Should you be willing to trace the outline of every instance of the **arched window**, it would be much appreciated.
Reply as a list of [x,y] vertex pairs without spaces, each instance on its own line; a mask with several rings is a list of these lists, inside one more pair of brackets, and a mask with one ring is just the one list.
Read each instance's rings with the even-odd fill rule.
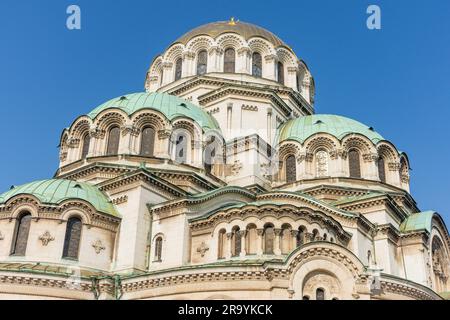
[[298,230],[296,241],[296,242],[297,248],[305,243],[306,229],[304,226],[300,226]]
[[316,153],[316,176],[319,177],[324,177],[328,176],[328,154],[326,151],[322,150],[321,150]]
[[186,163],[187,159],[187,148],[188,142],[187,138],[185,134],[178,134],[175,141],[175,161],[179,163]]
[[79,218],[75,217],[71,217],[67,222],[66,231],[63,250],[63,258],[78,259],[79,250],[81,238],[82,222]]
[[120,128],[117,126],[113,126],[109,131],[107,143],[107,155],[114,155],[118,154],[119,145],[120,139]]
[[162,261],[162,246],[163,240],[160,236],[156,238],[155,243],[155,253],[154,257],[155,261],[159,262]]
[[219,232],[218,237],[218,258],[221,259],[225,258],[225,253],[226,235],[226,231],[225,229],[221,229]]
[[304,296],[303,296],[302,300],[310,300],[310,297],[306,295]]
[[82,151],[81,158],[84,159],[86,158],[89,152],[90,142],[90,137],[88,133],[84,135],[82,145]]
[[155,130],[151,127],[144,127],[141,134],[140,155],[145,156],[152,157],[154,153],[155,132]]
[[291,242],[292,244],[291,237],[291,233],[292,229],[290,225],[283,225],[281,229],[282,229],[281,236],[281,253],[284,254],[288,254],[291,250]]
[[227,48],[224,53],[224,72],[227,73],[235,73],[235,50],[232,48]]
[[289,183],[294,182],[297,180],[296,173],[296,161],[295,156],[291,155],[289,155],[288,157],[287,155],[285,162],[286,178],[286,182]]
[[213,135],[210,140],[208,142],[204,152],[204,166],[206,173],[211,173],[213,164],[214,164],[214,159],[216,155],[216,149],[218,148],[215,135],[214,137]]
[[282,62],[278,62],[277,65],[277,80],[280,84],[284,85],[284,66]]
[[256,77],[262,77],[262,58],[260,53],[256,52],[255,51],[252,55],[252,75]]
[[317,289],[316,290],[316,300],[325,300],[325,293],[324,289],[320,288],[319,288]]
[[15,232],[15,238],[14,236],[13,246],[11,251],[12,255],[25,256],[26,252],[27,244],[32,217],[30,213],[26,212],[21,215],[16,225]]
[[317,241],[319,236],[319,233],[317,229],[314,229],[312,233],[312,241]]
[[207,51],[205,50],[200,50],[197,57],[197,75],[202,75],[206,73],[207,71]]
[[275,234],[273,225],[269,224],[264,227],[264,253],[267,254],[273,254],[274,252],[274,242]]
[[175,66],[175,81],[180,79],[182,75],[182,58],[178,58],[176,61]]
[[239,256],[241,252],[241,237],[240,228],[236,226],[236,227],[233,228],[232,233],[231,244],[232,242],[232,256]]
[[246,254],[256,254],[257,252],[257,243],[258,239],[257,234],[257,229],[256,225],[252,224],[251,224],[247,226],[246,241]]
[[378,160],[378,169],[379,177],[380,181],[385,183],[386,181],[385,164],[384,158],[382,157],[381,156]]
[[327,234],[325,233],[323,237],[323,241],[326,241],[327,239]]
[[353,149],[348,152],[349,166],[350,177],[355,178],[361,178],[360,160],[360,156],[358,151],[354,149]]

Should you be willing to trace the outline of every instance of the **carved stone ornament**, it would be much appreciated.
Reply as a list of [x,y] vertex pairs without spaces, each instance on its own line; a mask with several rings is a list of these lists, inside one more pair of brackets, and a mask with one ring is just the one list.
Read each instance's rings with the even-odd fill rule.
[[204,257],[206,253],[209,249],[209,248],[206,244],[205,242],[202,242],[200,246],[197,248],[197,252],[201,254],[201,257]]
[[39,235],[39,240],[42,241],[42,245],[45,246],[46,246],[50,243],[49,242],[54,240],[54,239],[53,235],[52,237],[49,231],[46,231],[45,233],[40,236]]
[[102,244],[101,240],[96,240],[92,245],[92,246],[95,250],[96,254],[100,254],[101,251],[106,249],[104,245]]

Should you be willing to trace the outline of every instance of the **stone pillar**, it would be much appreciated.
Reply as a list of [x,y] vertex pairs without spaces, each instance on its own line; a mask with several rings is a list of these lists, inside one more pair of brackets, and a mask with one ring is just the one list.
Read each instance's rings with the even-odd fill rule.
[[243,230],[239,231],[241,239],[241,249],[240,256],[242,257],[246,256],[246,236],[247,232],[246,230]]
[[265,63],[265,68],[262,69],[265,70],[263,77],[275,81],[277,81],[277,66],[278,58],[277,56],[272,54],[273,55],[268,55],[264,57]]
[[248,47],[241,47],[237,52],[238,56],[237,63],[237,73],[242,73],[251,74],[251,49]]
[[263,253],[263,237],[264,229],[257,229],[257,247],[256,249],[257,255],[262,255]]
[[195,53],[191,51],[185,51],[187,52],[183,52],[182,57],[183,61],[182,70],[182,77],[187,77],[196,74],[195,55]]
[[272,144],[272,108],[268,108],[267,111],[267,140],[266,140],[271,146]]
[[292,242],[291,247],[292,250],[296,248],[297,246],[297,236],[299,232],[297,231],[299,230],[291,230],[291,241],[292,239],[291,244]]
[[314,241],[314,235],[311,233],[306,232],[305,235],[305,239],[304,243],[308,243]]
[[131,136],[136,129],[131,125],[126,125],[121,127],[121,133],[118,152],[120,154],[131,154]]
[[275,238],[274,239],[274,254],[277,255],[281,255],[281,235],[282,229],[274,229]]
[[230,232],[226,234],[226,238],[225,255],[225,259],[230,259],[232,256],[232,245],[231,241],[232,237],[232,233]]
[[223,62],[222,60],[223,50],[216,46],[214,46],[209,49],[208,54],[208,58],[207,71],[208,73],[213,72],[222,72],[223,68],[222,66]]
[[287,86],[295,90],[297,90],[297,77],[298,67],[292,67],[292,66],[287,68],[287,73],[286,86]]
[[162,129],[163,130],[158,130],[157,135],[158,140],[156,144],[155,143],[155,148],[154,152],[156,157],[166,158],[170,158],[171,155],[169,150],[170,146],[170,140],[171,132],[170,130]]
[[172,70],[173,72],[173,63],[169,62],[165,62],[162,64],[163,72],[163,77],[161,86],[163,86],[171,82],[174,76]]
[[377,161],[379,157],[378,154],[374,153],[368,153],[363,155],[363,161],[364,165],[362,169],[362,173],[364,178],[371,180],[379,180],[378,170]]

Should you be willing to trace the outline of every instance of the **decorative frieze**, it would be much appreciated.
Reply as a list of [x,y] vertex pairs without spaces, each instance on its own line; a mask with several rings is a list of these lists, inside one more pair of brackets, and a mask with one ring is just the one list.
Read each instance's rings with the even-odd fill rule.
[[128,201],[128,197],[129,196],[125,195],[114,199],[112,199],[112,203],[116,205],[123,204],[121,203],[126,203]]
[[379,155],[376,153],[365,153],[367,154],[363,154],[363,160],[366,162],[374,162],[378,160],[379,159]]
[[390,171],[399,171],[401,166],[402,165],[398,162],[390,162],[389,164],[388,162],[388,167]]
[[253,105],[247,105],[243,104],[241,108],[242,110],[249,111],[253,111],[257,112],[258,111],[258,107]]

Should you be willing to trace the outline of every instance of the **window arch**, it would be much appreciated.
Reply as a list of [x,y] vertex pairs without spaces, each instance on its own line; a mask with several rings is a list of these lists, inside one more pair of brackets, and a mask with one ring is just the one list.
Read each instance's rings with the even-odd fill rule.
[[360,155],[358,151],[354,149],[353,149],[348,152],[349,166],[350,177],[355,178],[361,178],[361,176]]
[[257,246],[256,246],[258,239],[257,233],[257,229],[256,225],[253,224],[249,224],[246,229],[246,254],[256,254],[257,252]]
[[21,214],[16,225],[14,237],[13,246],[11,252],[12,255],[25,256],[26,252],[28,239],[30,228],[32,216],[30,212],[26,212]]
[[232,256],[239,256],[241,252],[241,237],[240,228],[237,226],[233,228],[231,237],[232,249]]
[[312,241],[317,241],[319,236],[319,233],[317,229],[314,229],[312,233]]
[[325,290],[321,288],[317,288],[316,291],[316,300],[325,300]]
[[214,162],[216,155],[217,150],[219,147],[215,136],[212,136],[208,142],[205,148],[204,153],[204,166],[206,173],[211,173]]
[[293,182],[297,180],[296,173],[296,160],[294,155],[290,155],[286,157],[285,164],[286,178],[286,182],[289,183]]
[[155,135],[155,130],[151,127],[145,127],[142,129],[141,138],[140,151],[140,155],[145,156],[151,157],[154,155]]
[[224,72],[227,73],[235,73],[235,61],[236,57],[235,50],[232,48],[227,48],[224,53]]
[[378,168],[379,178],[381,182],[385,183],[386,181],[386,175],[385,166],[385,162],[383,157],[380,157],[378,160]]
[[274,245],[275,233],[274,226],[271,224],[267,224],[264,228],[264,253],[267,254],[274,254]]
[[179,163],[185,163],[187,162],[187,158],[188,140],[187,135],[184,133],[180,133],[176,135],[175,144],[175,161]]
[[207,71],[207,52],[206,50],[202,50],[198,52],[197,59],[197,75],[202,75],[206,73]]
[[84,159],[88,156],[90,144],[90,137],[89,133],[86,133],[83,138],[82,147],[82,151],[81,158]]
[[284,67],[283,63],[279,61],[277,64],[277,80],[280,84],[284,85]]
[[181,79],[182,75],[182,59],[181,57],[177,59],[175,63],[175,81]]
[[255,51],[252,55],[252,75],[256,77],[262,77],[262,58],[260,53],[256,52]]
[[221,229],[218,234],[218,259],[222,259],[225,258],[225,253],[226,235],[226,231],[225,229]]
[[118,126],[115,126],[111,127],[108,134],[107,147],[107,155],[114,155],[118,154],[120,138],[120,129]]
[[72,217],[68,219],[67,223],[64,243],[63,252],[63,258],[78,259],[80,243],[81,240],[82,222],[78,217]]
[[319,177],[325,177],[329,175],[328,170],[328,164],[329,162],[328,157],[328,153],[324,150],[319,150],[316,154],[316,176]]
[[160,236],[158,236],[155,240],[155,250],[154,259],[157,263],[158,262],[162,261],[162,248],[163,238]]

